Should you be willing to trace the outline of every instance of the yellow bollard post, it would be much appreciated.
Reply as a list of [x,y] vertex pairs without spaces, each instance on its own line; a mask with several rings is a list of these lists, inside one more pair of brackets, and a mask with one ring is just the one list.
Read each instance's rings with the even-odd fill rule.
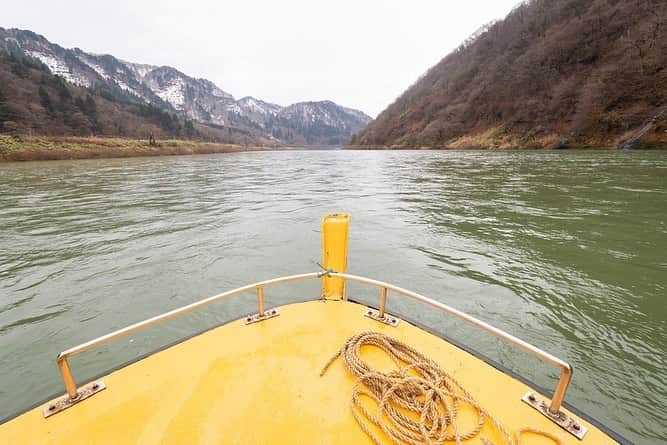
[[[349,224],[349,215],[345,213],[338,213],[325,216],[322,221],[322,266],[327,270],[332,270],[336,272],[345,273],[347,265],[347,255]],[[322,283],[322,295],[324,299],[339,300],[345,299],[345,281],[341,278],[331,277],[324,275]]]

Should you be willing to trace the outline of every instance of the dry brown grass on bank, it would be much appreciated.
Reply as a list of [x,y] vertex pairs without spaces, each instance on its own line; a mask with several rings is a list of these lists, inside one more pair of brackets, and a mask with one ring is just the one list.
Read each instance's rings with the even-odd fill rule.
[[[545,133],[541,131],[513,132],[505,130],[501,125],[481,132],[462,136],[447,141],[444,145],[422,146],[413,146],[406,144],[387,146],[375,146],[351,145],[344,148],[361,150],[408,149],[417,149],[498,150],[537,149],[614,149],[627,140],[636,133],[636,128],[615,138],[610,138],[602,136],[591,136],[574,138],[570,139],[554,133]],[[640,149],[667,149],[667,130],[659,129],[642,136],[635,148]]]
[[182,140],[168,140],[160,141],[155,145],[151,145],[146,141],[133,139],[86,137],[36,137],[0,135],[0,161],[24,161],[78,159],[158,156],[225,153],[247,151],[268,150],[264,147],[246,147],[238,145]]
[[[557,148],[565,148],[569,143],[556,134],[550,134],[536,135],[529,132],[524,134],[509,133],[504,131],[503,127],[495,127],[480,133],[470,135],[466,135],[452,140],[448,142],[446,148],[459,149],[532,149]],[[601,145],[602,148],[608,145]]]

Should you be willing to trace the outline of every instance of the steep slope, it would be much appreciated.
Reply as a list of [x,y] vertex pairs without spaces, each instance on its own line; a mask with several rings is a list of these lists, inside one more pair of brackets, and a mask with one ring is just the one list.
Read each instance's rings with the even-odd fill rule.
[[[353,139],[353,145],[369,147],[448,147],[461,148],[571,146],[612,146],[628,137],[667,105],[667,3],[663,0],[533,0],[521,3],[503,20],[484,27],[430,70],[392,104],[369,126]],[[662,114],[651,131],[642,138],[644,145],[667,145],[667,115]]]
[[[148,138],[152,133],[157,139],[172,138],[189,138],[220,142],[230,142],[246,144],[269,144],[269,140],[251,140],[244,134],[201,125],[169,111],[133,99],[122,89],[111,90],[80,86],[65,80],[63,76],[52,74],[51,69],[39,61],[19,53],[7,53],[0,51],[0,133],[56,136],[71,135],[88,136],[92,135]],[[68,77],[77,79],[78,84],[85,84],[88,73],[67,71]]]
[[[233,96],[206,79],[193,78],[172,67],[141,64],[123,61],[112,56],[87,53],[77,48],[65,49],[30,31],[0,28],[0,52],[18,59],[29,58],[41,62],[50,73],[63,79],[74,86],[87,89],[107,99],[124,102],[150,106],[168,113],[174,113],[182,119],[201,123],[209,126],[211,132],[226,133],[230,138],[235,134],[250,140],[280,144],[339,145],[349,142],[352,134],[362,129],[372,119],[361,112],[344,108],[330,102],[314,107],[312,118],[322,125],[318,126],[304,123],[301,117],[278,117],[283,107],[250,97],[245,97],[237,101]],[[340,117],[336,119],[330,119],[332,113]],[[5,95],[12,95],[12,91],[5,91]],[[16,97],[11,102],[16,103]]]
[[183,113],[189,118],[201,122],[225,125],[225,108],[227,104],[235,102],[233,96],[225,92],[208,80],[192,78],[171,67],[165,66],[161,67],[154,67],[139,78],[140,72],[136,73],[141,82],[157,95],[161,99],[170,105],[176,110]]

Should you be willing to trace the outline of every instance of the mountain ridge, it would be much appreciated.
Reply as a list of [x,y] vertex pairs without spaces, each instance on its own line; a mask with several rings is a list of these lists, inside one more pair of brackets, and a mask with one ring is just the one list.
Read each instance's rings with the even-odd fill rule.
[[[176,68],[164,65],[160,66],[126,61],[109,54],[94,54],[75,48],[68,49],[51,42],[43,36],[28,30],[0,28],[0,51],[26,56],[37,60],[45,66],[51,74],[61,77],[73,86],[89,89],[125,102],[153,106],[165,112],[175,114],[182,119],[220,129],[227,129],[229,134],[236,133],[268,143],[288,145],[342,145],[348,142],[352,134],[358,131],[370,122],[371,118],[360,111],[346,108],[329,101],[307,102],[292,104],[284,107],[249,96],[238,99],[209,80],[190,76]],[[312,111],[307,117],[290,113],[293,107],[309,107]],[[5,95],[11,96],[11,91],[5,91]]]

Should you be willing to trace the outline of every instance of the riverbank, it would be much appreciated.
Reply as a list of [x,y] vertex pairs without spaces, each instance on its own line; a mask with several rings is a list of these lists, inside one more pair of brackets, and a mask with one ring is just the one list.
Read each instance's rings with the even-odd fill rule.
[[224,153],[252,151],[270,150],[270,147],[253,147],[229,144],[181,140],[169,140],[159,141],[154,146],[143,140],[115,138],[79,137],[48,137],[14,136],[0,135],[0,162],[52,160],[137,157]]
[[[542,134],[538,131],[531,131],[520,133],[508,131],[501,127],[495,127],[479,133],[460,136],[450,140],[443,144],[423,145],[412,144],[409,140],[404,143],[389,145],[370,145],[350,144],[344,148],[351,149],[363,150],[380,149],[450,149],[459,150],[466,149],[475,150],[486,149],[503,150],[532,149],[616,149],[622,144],[632,138],[636,131],[629,131],[613,139],[607,136],[592,136],[567,137],[556,134]],[[667,149],[667,129],[661,128],[656,131],[644,135],[636,141],[632,148],[639,149]]]

